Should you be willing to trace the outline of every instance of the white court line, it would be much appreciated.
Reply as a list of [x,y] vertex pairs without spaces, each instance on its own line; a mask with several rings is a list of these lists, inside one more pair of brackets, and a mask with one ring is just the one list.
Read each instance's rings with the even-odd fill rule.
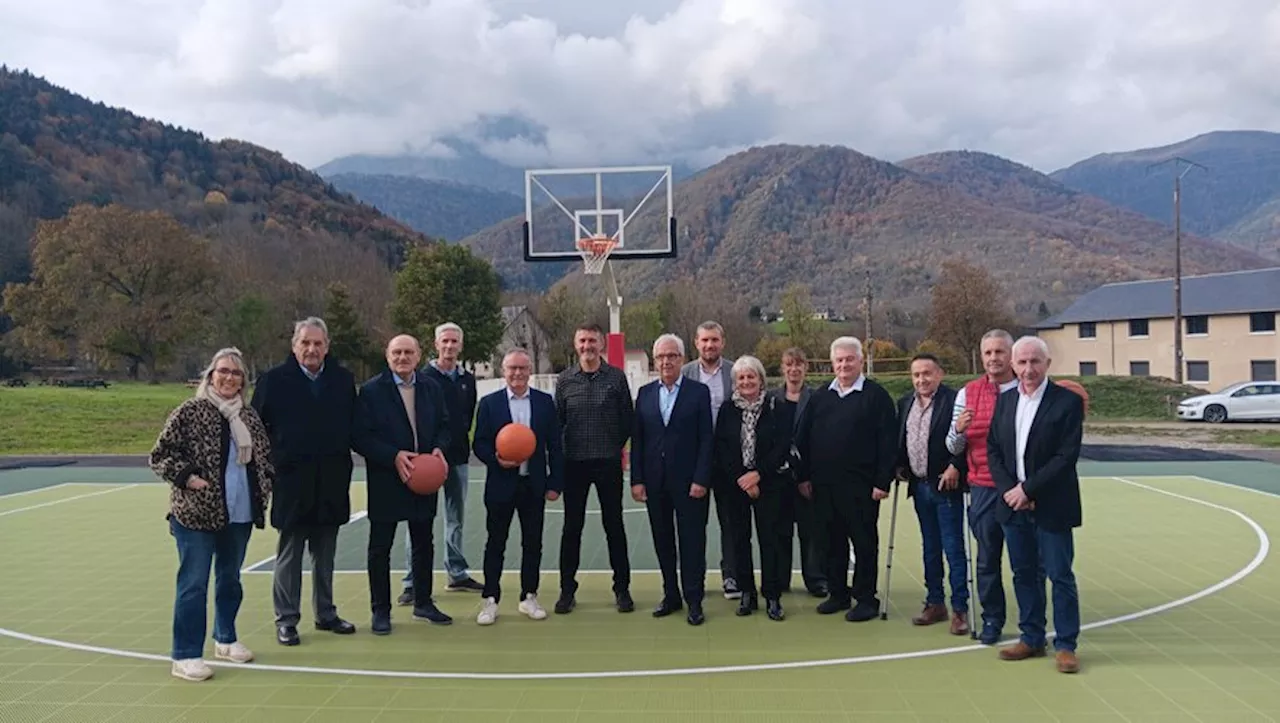
[[[1196,475],[1184,475],[1188,478],[1223,487],[1230,489],[1234,489],[1266,496],[1280,498],[1280,494],[1264,490],[1257,489],[1206,478]],[[1178,475],[1174,477],[1185,477],[1182,475]]]
[[0,517],[3,517],[19,513],[48,507],[63,503],[86,498],[109,494],[139,486],[138,484],[125,484],[125,485],[95,492],[87,493],[73,496],[26,507],[0,512]]
[[[258,570],[257,568],[272,562],[278,557],[275,553],[241,570],[241,574],[249,573],[254,574],[272,574],[273,571]],[[369,515],[367,510],[362,510],[349,516],[348,524],[365,518]]]
[[49,486],[35,488],[18,492],[0,495],[0,500],[4,499],[20,497],[40,492],[49,491],[57,489],[68,485],[69,483],[64,482]]
[[[550,673],[507,673],[439,672],[352,669],[253,663],[241,664],[207,661],[209,666],[276,672],[303,673],[380,678],[502,680],[627,678],[800,669],[933,657],[971,651],[988,650],[989,646],[974,644],[919,651],[816,660],[688,668]],[[1117,477],[1099,477],[1094,479],[1108,479],[1232,514],[1242,520],[1253,530],[1259,541],[1259,551],[1246,566],[1229,577],[1205,589],[1179,599],[1137,612],[1081,625],[1082,632],[1143,618],[1186,605],[1218,592],[1252,574],[1268,556],[1270,544],[1266,532],[1252,519],[1237,510]],[[72,650],[166,663],[172,662],[169,656],[67,642],[0,628],[0,635],[28,642]],[[1017,639],[1011,639],[999,645],[1012,645]],[[1169,479],[1192,479],[1172,475]]]

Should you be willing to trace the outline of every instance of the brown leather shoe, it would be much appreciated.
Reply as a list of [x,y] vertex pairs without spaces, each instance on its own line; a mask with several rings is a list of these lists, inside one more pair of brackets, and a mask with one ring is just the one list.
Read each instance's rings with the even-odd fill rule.
[[966,635],[971,631],[967,622],[967,614],[962,612],[953,612],[951,616],[950,630],[950,634],[958,636]]
[[1046,655],[1045,647],[1033,648],[1021,640],[1014,645],[1004,649],[999,652],[999,659],[1007,661],[1018,661],[1036,657],[1042,657]]
[[912,618],[912,624],[919,626],[923,626],[930,625],[947,620],[948,615],[946,605],[926,605],[918,615]]
[[1079,662],[1075,652],[1063,650],[1056,653],[1056,661],[1058,672],[1071,674],[1079,671]]

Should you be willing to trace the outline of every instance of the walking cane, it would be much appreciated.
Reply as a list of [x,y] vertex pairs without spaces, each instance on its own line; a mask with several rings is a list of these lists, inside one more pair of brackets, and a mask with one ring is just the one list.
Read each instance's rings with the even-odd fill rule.
[[891,593],[891,574],[894,549],[894,540],[896,529],[896,520],[899,497],[898,493],[899,479],[895,476],[893,488],[893,501],[891,517],[891,525],[886,566],[885,589],[880,616],[881,620],[887,620],[889,604]]
[[973,545],[971,538],[971,528],[969,524],[970,498],[970,492],[967,487],[964,492],[964,507],[962,519],[962,529],[965,545],[967,587],[969,597],[967,615],[967,619],[971,639],[978,639],[978,634],[975,627],[975,615],[974,611],[978,603],[975,588],[976,574],[975,570],[976,562],[972,553]]

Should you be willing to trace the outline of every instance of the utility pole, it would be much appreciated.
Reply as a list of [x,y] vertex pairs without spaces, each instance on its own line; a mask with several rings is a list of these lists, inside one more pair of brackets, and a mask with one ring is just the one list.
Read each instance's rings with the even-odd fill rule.
[[[1183,383],[1184,372],[1182,296],[1181,211],[1181,179],[1194,168],[1208,169],[1204,166],[1184,158],[1176,156],[1168,160],[1149,166],[1149,168],[1172,163],[1174,167],[1173,207],[1175,238],[1174,305],[1174,381],[1179,384]],[[1177,172],[1179,163],[1187,166],[1181,173]]]
[[864,319],[864,324],[865,328],[864,339],[866,350],[866,372],[869,376],[874,370],[874,361],[871,353],[872,335],[872,291],[870,270],[868,268],[865,272]]

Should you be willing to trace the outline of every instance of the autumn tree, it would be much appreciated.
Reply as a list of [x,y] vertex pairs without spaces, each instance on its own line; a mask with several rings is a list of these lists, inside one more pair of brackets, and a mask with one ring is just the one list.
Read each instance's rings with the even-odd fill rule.
[[434,327],[447,321],[456,323],[464,329],[464,342],[461,360],[465,363],[489,362],[501,341],[503,330],[500,301],[500,279],[488,262],[472,255],[470,249],[460,245],[436,244],[412,248],[394,281],[394,299],[391,305],[391,320],[398,329],[416,336],[426,345],[434,338]]
[[557,370],[567,368],[575,362],[576,354],[573,343],[574,329],[586,320],[588,313],[588,306],[586,298],[581,292],[562,282],[553,287],[542,299],[538,305],[536,317],[546,332],[549,339],[548,354],[553,367]]
[[988,271],[980,267],[961,260],[950,260],[943,263],[939,279],[932,289],[928,338],[960,352],[969,360],[969,372],[977,372],[977,353],[982,335],[991,328],[1010,328],[1013,322],[1001,287]]
[[656,301],[646,301],[623,306],[621,324],[629,347],[650,350],[654,341],[664,332],[664,328],[660,304]]
[[808,285],[793,282],[784,290],[781,300],[781,310],[787,326],[787,338],[790,345],[804,350],[809,357],[826,356],[822,348],[822,321],[813,317],[813,305]]
[[29,342],[49,344],[68,352],[72,341],[83,351],[91,350],[123,361],[132,379],[145,367],[152,382],[180,346],[198,338],[208,327],[217,278],[208,243],[189,232],[167,213],[136,211],[116,204],[102,208],[80,204],[61,219],[41,222],[37,227],[32,253],[32,280],[27,283],[7,286],[4,307],[17,325],[26,329]]
[[706,321],[715,321],[724,328],[725,357],[735,357],[753,352],[761,335],[760,325],[752,322],[742,302],[741,294],[723,283],[695,283],[687,279],[669,283],[660,290],[657,299],[664,331],[678,334],[686,341],[686,354],[692,359],[697,354],[694,344],[698,325]]
[[[326,289],[327,299],[324,316],[330,339],[330,354],[349,368],[358,379],[365,379],[373,375],[374,370],[380,368],[383,355],[377,344],[373,342],[366,325],[361,319],[346,287],[340,283],[332,283]],[[424,345],[429,343],[432,336],[421,340]]]

